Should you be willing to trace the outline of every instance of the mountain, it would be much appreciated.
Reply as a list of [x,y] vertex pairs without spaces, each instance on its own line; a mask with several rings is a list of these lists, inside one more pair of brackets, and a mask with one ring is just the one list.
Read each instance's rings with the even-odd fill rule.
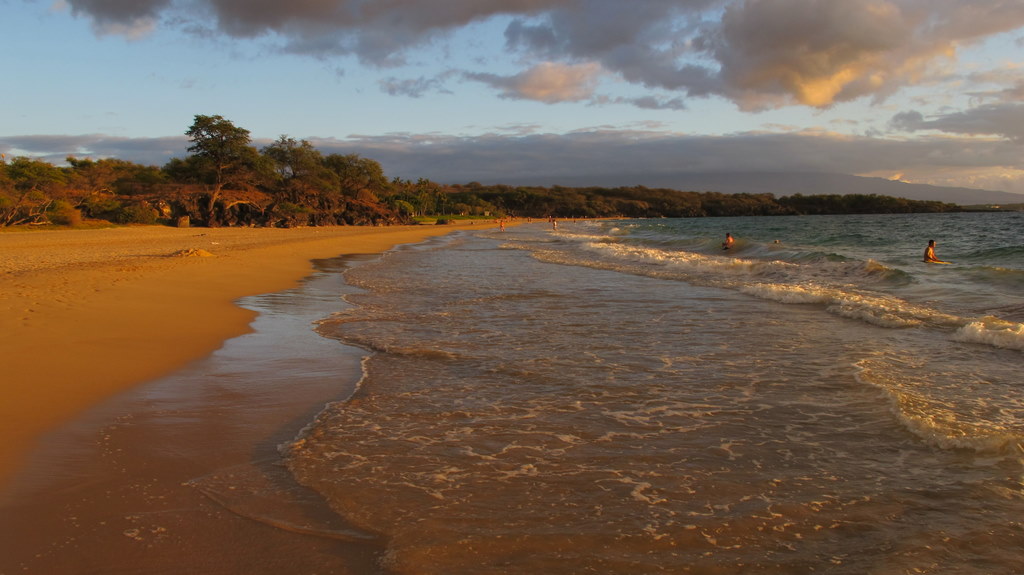
[[1024,204],[1024,194],[959,187],[945,187],[841,174],[809,173],[745,172],[741,173],[690,173],[668,174],[553,177],[532,176],[499,182],[510,185],[526,185],[578,187],[617,187],[644,186],[650,188],[665,188],[686,191],[715,191],[723,193],[771,193],[777,196],[800,194],[806,195],[847,194],[875,194],[917,200],[932,200],[964,205],[993,204]]

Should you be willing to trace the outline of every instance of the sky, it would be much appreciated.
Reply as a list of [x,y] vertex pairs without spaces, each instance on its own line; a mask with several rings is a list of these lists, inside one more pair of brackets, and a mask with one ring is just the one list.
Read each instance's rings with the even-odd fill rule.
[[284,136],[308,141],[324,153],[355,153],[381,162],[387,176],[452,183],[497,183],[532,176],[551,186],[561,177],[637,176],[711,172],[828,172],[1024,193],[1024,0],[420,0],[0,0],[0,153],[63,163],[66,157],[117,158],[154,166],[188,154],[186,132],[197,115],[220,115],[250,132],[257,148]]

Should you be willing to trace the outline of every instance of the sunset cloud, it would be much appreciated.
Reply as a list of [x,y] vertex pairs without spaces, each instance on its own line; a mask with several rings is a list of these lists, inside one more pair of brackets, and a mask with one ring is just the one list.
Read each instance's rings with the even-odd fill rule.
[[601,71],[599,65],[592,63],[577,65],[564,65],[556,63],[543,62],[528,70],[513,76],[504,77],[491,74],[466,74],[467,78],[485,83],[500,90],[502,97],[514,99],[527,99],[550,103],[587,100],[593,96],[595,85]]
[[183,26],[182,21],[232,38],[273,38],[283,42],[281,50],[320,57],[350,55],[379,66],[398,66],[415,50],[475,23],[498,22],[505,26],[506,50],[525,64],[520,73],[497,76],[491,71],[464,71],[472,78],[490,83],[507,96],[555,103],[583,99],[592,89],[593,70],[600,69],[638,87],[673,92],[679,97],[723,96],[747,111],[797,105],[822,108],[862,97],[882,99],[896,91],[942,73],[964,45],[1024,26],[1024,3],[1018,1],[978,0],[969,3],[956,0],[655,0],[628,3],[617,0],[392,0],[384,3],[355,0],[309,0],[301,2],[256,2],[249,0],[67,0],[74,14],[92,19],[99,30],[136,30],[160,20],[162,26]]

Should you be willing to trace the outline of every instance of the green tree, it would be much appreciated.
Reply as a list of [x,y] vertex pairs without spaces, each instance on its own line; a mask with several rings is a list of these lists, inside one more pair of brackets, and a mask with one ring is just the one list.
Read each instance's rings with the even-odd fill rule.
[[187,150],[199,159],[199,166],[205,176],[204,180],[211,186],[207,217],[209,225],[213,225],[215,205],[224,187],[231,183],[251,183],[253,176],[253,151],[249,145],[251,141],[249,131],[236,126],[230,121],[219,115],[210,116],[196,115],[193,124],[186,133],[193,144]]
[[65,175],[61,170],[46,162],[25,157],[17,157],[3,165],[9,188],[0,195],[0,226],[16,225],[23,223],[47,223],[47,211],[57,197],[65,191]]
[[69,192],[87,195],[104,192],[128,195],[148,190],[166,181],[166,176],[158,167],[146,166],[119,159],[109,158],[97,160],[87,159],[78,159],[69,155],[66,159],[69,166],[67,170]]
[[276,179],[283,188],[289,200],[293,202],[299,202],[308,194],[337,188],[337,177],[324,167],[321,153],[305,140],[297,141],[282,134],[278,140],[262,149],[260,153],[272,163]]
[[338,176],[342,193],[351,196],[357,196],[359,192],[368,191],[380,193],[388,189],[388,182],[381,166],[377,161],[362,157],[356,154],[341,155],[337,154],[331,154],[323,159],[324,166]]

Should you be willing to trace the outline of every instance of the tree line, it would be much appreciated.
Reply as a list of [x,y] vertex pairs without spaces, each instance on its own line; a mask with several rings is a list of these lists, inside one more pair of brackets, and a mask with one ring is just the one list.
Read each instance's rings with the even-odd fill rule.
[[260,149],[252,145],[250,132],[219,116],[196,115],[186,134],[191,144],[186,158],[174,158],[162,167],[146,166],[114,158],[97,160],[68,157],[66,167],[27,157],[0,158],[0,227],[20,225],[77,225],[87,219],[126,223],[222,226],[383,225],[413,223],[416,217],[622,217],[631,218],[926,212],[960,211],[960,206],[932,201],[919,201],[875,195],[797,195],[776,197],[772,194],[730,194],[636,187],[582,188],[485,185],[474,182],[463,185],[444,185],[422,178],[416,181],[386,177],[380,163],[356,154],[323,154],[307,141],[283,136]]

